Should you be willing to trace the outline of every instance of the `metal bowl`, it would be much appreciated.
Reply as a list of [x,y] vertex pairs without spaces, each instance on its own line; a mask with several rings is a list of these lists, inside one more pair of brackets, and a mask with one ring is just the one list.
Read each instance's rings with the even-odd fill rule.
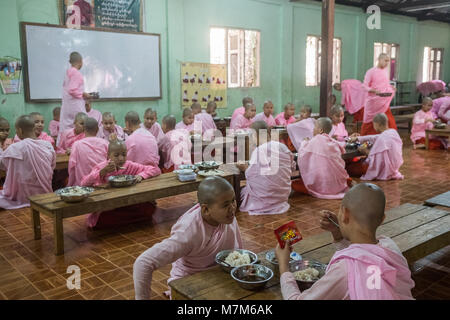
[[242,249],[235,249],[231,250],[225,250],[221,251],[217,254],[215,258],[215,262],[220,265],[225,272],[229,273],[235,267],[230,267],[227,265],[223,263],[229,254],[233,252],[233,251],[237,251],[242,254],[246,253],[249,254],[251,260],[250,264],[253,264],[257,262],[258,258],[256,254],[248,250]]
[[434,126],[435,129],[445,129],[447,125],[444,123],[435,123]]
[[196,170],[196,166],[189,164],[183,164],[178,166],[178,170],[190,169],[195,170]]
[[[277,260],[276,255],[274,250],[271,250],[267,252],[265,257],[267,261],[268,261],[272,264],[278,266],[279,264]],[[295,260],[294,257],[295,256],[299,257],[301,261],[301,255],[297,254],[299,253],[291,252],[291,256],[290,258],[289,265],[300,260]]]
[[61,200],[68,203],[75,203],[83,201],[86,198],[94,191],[94,189],[90,187],[86,187],[74,186],[72,187],[68,187],[56,190],[55,193],[56,194],[60,196]]
[[271,280],[274,274],[272,270],[264,265],[256,264],[251,264],[249,265],[245,265],[233,268],[231,274],[232,278],[243,288],[249,290],[260,290],[264,288],[267,282]]
[[133,185],[136,181],[136,177],[132,175],[119,175],[115,176],[110,176],[108,179],[108,181],[111,187],[125,187]]
[[[301,261],[296,261],[293,263],[289,265],[290,269],[290,270],[293,274],[294,272],[304,270],[308,268],[313,268],[319,271],[319,279],[324,275],[327,267],[327,265],[313,260],[299,260]],[[301,291],[308,289],[315,283],[318,279],[317,280],[309,281],[296,280],[298,286]]]
[[212,170],[217,169],[219,168],[221,164],[220,162],[212,161],[205,161],[197,163],[194,165],[200,170]]

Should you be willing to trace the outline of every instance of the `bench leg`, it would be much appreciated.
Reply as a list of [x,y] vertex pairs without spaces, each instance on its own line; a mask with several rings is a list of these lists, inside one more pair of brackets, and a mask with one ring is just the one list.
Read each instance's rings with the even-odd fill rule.
[[32,209],[32,211],[31,215],[34,233],[34,239],[37,240],[41,239],[41,229],[40,218],[40,214],[38,210]]
[[63,224],[63,220],[61,215],[55,215],[54,220],[54,251],[55,255],[60,255],[64,254],[64,241]]
[[425,136],[426,144],[426,150],[430,149],[429,148],[429,136],[427,132],[426,133],[426,138]]

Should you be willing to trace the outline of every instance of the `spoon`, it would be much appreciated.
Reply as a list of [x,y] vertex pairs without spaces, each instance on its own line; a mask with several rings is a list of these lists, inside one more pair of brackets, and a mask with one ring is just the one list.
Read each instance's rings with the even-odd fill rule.
[[339,224],[335,222],[332,218],[328,216],[327,218],[337,227],[340,228]]

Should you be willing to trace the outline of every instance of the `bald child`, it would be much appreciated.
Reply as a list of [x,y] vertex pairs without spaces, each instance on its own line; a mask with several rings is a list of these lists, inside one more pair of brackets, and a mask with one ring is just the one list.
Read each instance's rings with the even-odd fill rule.
[[244,97],[242,101],[242,106],[238,108],[235,109],[232,115],[231,121],[232,120],[236,118],[238,114],[243,115],[244,115],[245,111],[245,106],[248,104],[253,104],[253,99],[250,97]]
[[99,129],[98,137],[107,141],[108,142],[116,140],[120,140],[124,141],[127,136],[124,131],[123,128],[118,125],[117,125],[115,117],[112,112],[104,112],[102,116],[102,124],[100,128]]
[[[201,105],[198,103],[194,103],[191,107],[194,114],[194,128],[201,127],[201,132],[205,140],[210,140],[215,135],[215,131],[217,128],[213,118],[209,113],[202,111]],[[214,102],[209,102],[208,105],[216,104]]]
[[230,250],[243,247],[239,226],[235,218],[237,208],[234,190],[230,183],[220,177],[208,177],[200,183],[198,190],[198,204],[182,215],[172,228],[170,237],[155,245],[140,255],[134,264],[133,276],[136,300],[150,299],[152,275],[154,271],[172,262],[172,268],[168,282],[209,269],[215,265],[215,255],[222,250]]
[[85,137],[84,128],[84,124],[87,118],[86,114],[82,112],[76,114],[74,124],[74,128],[70,128],[61,133],[56,153],[61,154],[70,154],[72,145],[77,141],[81,140]]
[[[403,256],[401,251],[393,240],[384,236],[376,237],[376,231],[385,218],[385,205],[386,201],[384,193],[379,187],[373,184],[361,183],[349,190],[342,201],[339,212],[335,214],[329,211],[321,211],[321,228],[332,233],[337,250],[331,259],[324,276],[320,279],[309,289],[302,292],[298,289],[294,275],[289,270],[289,258],[290,250],[288,245],[282,250],[278,244],[276,253],[280,269],[280,280],[282,295],[285,300],[413,300],[411,290],[415,285],[410,272],[407,261]],[[340,227],[335,226],[329,219],[334,220]]]
[[256,114],[256,106],[252,103],[247,103],[244,107],[245,111],[243,115],[241,114],[237,114],[236,117],[231,119],[230,128],[234,130],[243,129],[248,129],[250,128],[254,118]]
[[1,148],[0,153],[5,150],[13,143],[13,139],[9,138],[10,130],[10,125],[8,121],[4,118],[0,116],[0,146]]
[[296,122],[296,120],[294,116],[295,112],[295,105],[291,103],[285,104],[284,111],[279,114],[275,117],[275,121],[277,125],[282,126],[286,126],[295,122]]
[[343,123],[344,117],[344,109],[339,105],[334,105],[330,110],[330,117],[332,121],[332,126],[333,124],[332,131],[329,133],[332,138],[342,142],[348,137],[348,133],[345,126],[344,121]]
[[275,120],[273,117],[273,109],[274,107],[272,101],[269,100],[264,102],[263,108],[263,112],[260,113],[256,115],[253,119],[254,122],[259,121],[263,121],[270,127],[272,127],[276,125]]
[[183,129],[187,131],[191,134],[193,134],[195,129],[194,126],[194,114],[191,108],[185,108],[183,111],[182,117],[182,121],[176,124],[175,130],[176,129]]
[[158,143],[158,147],[161,147],[160,142],[163,136],[162,128],[161,127],[157,121],[157,111],[152,109],[153,108],[149,108],[145,110],[144,115],[144,121],[141,125],[141,128],[143,128],[149,131],[156,139]]
[[[44,131],[43,132],[44,126],[44,122],[45,124],[44,118],[42,114],[38,112],[34,112],[30,113],[30,115],[35,124],[35,131],[37,139],[42,140],[44,140],[50,142],[55,149],[55,143],[54,139],[50,136]],[[16,135],[14,138],[14,142],[16,142],[20,141],[20,138]]]

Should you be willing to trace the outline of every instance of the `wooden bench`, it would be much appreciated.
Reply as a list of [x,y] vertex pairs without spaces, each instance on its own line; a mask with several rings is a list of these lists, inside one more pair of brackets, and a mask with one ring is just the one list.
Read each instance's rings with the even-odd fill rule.
[[[68,168],[69,156],[65,154],[57,154],[56,157],[56,165],[54,170],[63,170]],[[2,178],[6,177],[6,173],[4,170],[0,170],[0,178]]]
[[449,207],[450,209],[450,191],[448,191],[432,198],[428,199],[423,203],[428,206],[436,206]]
[[421,104],[404,104],[406,105],[396,106],[391,106],[390,108],[393,115],[399,115],[403,114],[414,113],[418,111],[421,107]]
[[[30,197],[31,212],[34,235],[34,239],[37,240],[41,238],[40,214],[45,214],[53,219],[54,227],[54,241],[55,245],[54,249],[55,255],[60,255],[64,253],[64,242],[63,219],[101,211],[105,211],[136,204],[150,202],[157,199],[196,191],[203,178],[198,176],[196,181],[186,182],[180,182],[175,173],[167,173],[147,180],[143,180],[141,183],[125,188],[107,188],[109,187],[97,188],[85,201],[78,203],[65,203],[54,193],[43,194]],[[240,188],[237,169],[233,166],[229,165],[225,165],[221,167],[225,172],[224,178],[230,182],[235,189],[236,194],[236,198],[240,198]]]
[[[378,229],[377,234],[391,237],[397,244],[410,264],[427,255],[444,247],[450,243],[450,212],[413,204],[405,204],[387,211],[385,221]],[[202,300],[208,299],[231,300],[278,300],[282,299],[279,281],[279,272],[278,267],[265,260],[265,251],[258,255],[260,262],[274,270],[274,277],[266,286],[264,290],[257,292],[247,290],[242,288],[226,273],[218,266],[202,272],[170,282],[173,299]],[[327,264],[335,252],[332,236],[328,231],[314,236],[306,238],[293,246],[295,251],[301,254],[304,259],[316,260]]]
[[429,149],[429,135],[441,136],[445,136],[449,138],[450,138],[450,125],[446,125],[448,126],[444,129],[433,129],[427,130],[425,131],[426,135],[426,149]]
[[408,132],[410,133],[412,128],[412,124],[414,116],[414,114],[407,114],[403,115],[395,115],[394,118],[396,122],[396,124],[403,123],[407,123],[408,127]]

